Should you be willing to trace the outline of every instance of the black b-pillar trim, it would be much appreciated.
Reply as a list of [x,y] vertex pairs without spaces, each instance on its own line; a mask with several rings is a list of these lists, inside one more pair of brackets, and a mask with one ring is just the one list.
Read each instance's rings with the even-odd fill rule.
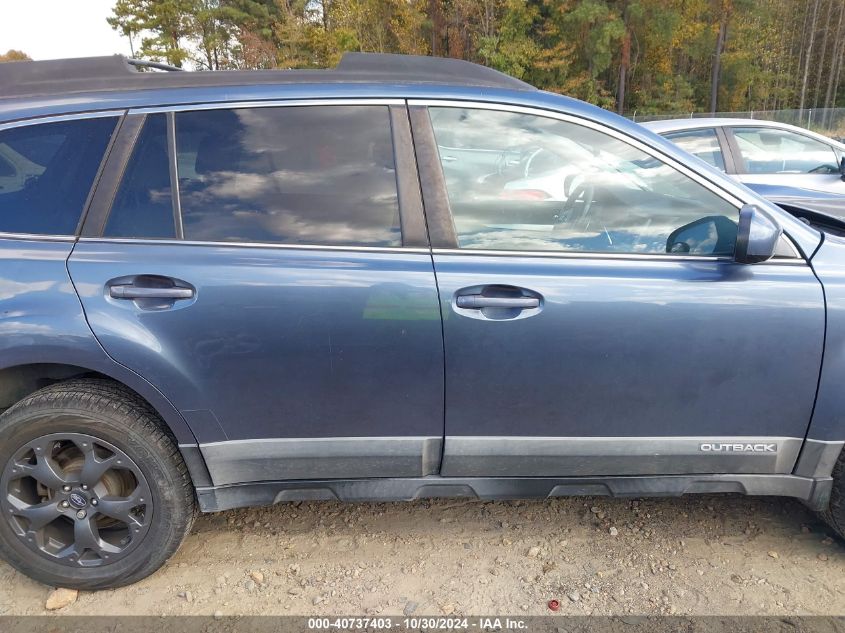
[[100,237],[103,233],[113,201],[136,142],[146,119],[146,114],[130,114],[125,116],[115,139],[98,182],[80,231],[80,237]]
[[444,175],[437,145],[427,108],[423,106],[409,106],[409,113],[419,174],[426,220],[432,248],[454,248],[458,246],[455,228],[449,204]]

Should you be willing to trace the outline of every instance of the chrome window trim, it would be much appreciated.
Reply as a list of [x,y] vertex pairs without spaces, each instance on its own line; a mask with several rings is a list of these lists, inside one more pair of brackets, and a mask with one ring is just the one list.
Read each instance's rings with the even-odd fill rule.
[[129,110],[129,114],[149,114],[167,112],[176,112],[210,110],[299,106],[348,105],[381,105],[385,106],[406,104],[405,99],[387,98],[314,98],[316,99],[262,100],[254,100],[223,102],[216,102],[133,108]]
[[68,242],[75,242],[77,239],[75,235],[32,234],[28,233],[20,233],[0,232],[0,240],[14,240],[37,241]]
[[[598,259],[652,261],[676,261],[726,263],[734,263],[734,258],[722,256],[706,256],[648,253],[616,253],[569,251],[526,251],[504,250],[432,248],[432,255],[456,255],[469,256],[473,255],[507,257],[557,258],[562,259]],[[786,265],[806,265],[804,258],[771,258],[754,266],[771,264]]]
[[[691,179],[723,200],[736,207],[737,213],[746,202],[720,187],[705,177],[690,169],[673,158],[633,137],[601,123],[579,116],[537,107],[520,106],[506,103],[481,102],[471,100],[425,99],[408,99],[408,106],[471,108],[524,114],[549,118],[583,126],[608,135],[630,145],[667,165]],[[805,263],[790,237],[784,234],[796,258]],[[701,256],[705,259],[712,261],[720,258]],[[507,251],[494,251],[498,253],[507,253]]]
[[61,115],[53,115],[23,119],[2,123],[0,123],[0,131],[15,128],[43,124],[62,122],[66,121],[113,117],[122,117],[126,112],[125,108],[118,110],[109,110]]
[[266,248],[285,250],[318,250],[409,254],[430,254],[430,249],[421,247],[394,247],[298,244],[286,244],[259,242],[226,242],[182,240],[173,238],[167,239],[92,237],[80,237],[78,242],[107,243],[128,243],[150,245],[198,246],[211,247]]

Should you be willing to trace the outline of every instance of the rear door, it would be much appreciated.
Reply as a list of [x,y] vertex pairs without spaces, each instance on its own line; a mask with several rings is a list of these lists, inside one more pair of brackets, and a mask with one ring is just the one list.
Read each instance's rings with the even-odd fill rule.
[[[732,260],[740,202],[629,137],[587,120],[513,106],[440,102],[411,106],[442,308],[446,359],[446,432],[442,473],[446,476],[541,476],[791,472],[810,418],[821,359],[824,328],[823,291],[806,262],[785,241],[779,258],[757,265],[738,265]],[[450,154],[438,142],[445,130],[450,143],[502,155],[501,168],[464,180],[442,176],[437,157]],[[532,172],[538,154],[543,154],[543,173]],[[451,161],[443,163],[442,172],[461,173]]]
[[[427,243],[405,105],[371,102],[212,107],[174,112],[131,113],[80,238],[68,265],[93,332],[110,355],[157,386],[183,414],[199,440],[214,483],[292,479],[419,476],[438,471],[443,426],[443,370],[441,329],[435,281]],[[106,184],[122,172],[122,178],[112,194]]]

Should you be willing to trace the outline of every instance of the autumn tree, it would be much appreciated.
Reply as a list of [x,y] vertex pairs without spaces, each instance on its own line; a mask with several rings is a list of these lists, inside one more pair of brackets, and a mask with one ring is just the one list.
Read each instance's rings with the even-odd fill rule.
[[18,50],[10,49],[4,54],[0,54],[0,62],[26,61],[30,61],[31,59],[27,54],[22,51]]
[[189,64],[198,70],[236,68],[309,68],[334,66],[346,50],[448,56],[485,64],[548,90],[568,94],[623,113],[678,112],[830,107],[843,103],[845,67],[845,2],[841,0],[116,0],[109,24],[130,39],[135,55],[179,65]]

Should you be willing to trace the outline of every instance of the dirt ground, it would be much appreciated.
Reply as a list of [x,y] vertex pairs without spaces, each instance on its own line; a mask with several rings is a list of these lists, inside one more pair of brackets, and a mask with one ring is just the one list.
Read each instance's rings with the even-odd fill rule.
[[[641,499],[572,498],[540,502],[425,501],[386,504],[296,503],[202,516],[178,554],[159,572],[132,587],[99,592],[81,592],[76,602],[56,612],[64,614],[168,614],[237,615],[270,614],[315,615],[550,614],[548,601],[559,599],[561,615],[683,614],[758,615],[845,614],[845,546],[799,503],[778,498],[758,499],[729,496],[697,496],[678,499]],[[50,590],[0,563],[0,615],[42,614]]]

